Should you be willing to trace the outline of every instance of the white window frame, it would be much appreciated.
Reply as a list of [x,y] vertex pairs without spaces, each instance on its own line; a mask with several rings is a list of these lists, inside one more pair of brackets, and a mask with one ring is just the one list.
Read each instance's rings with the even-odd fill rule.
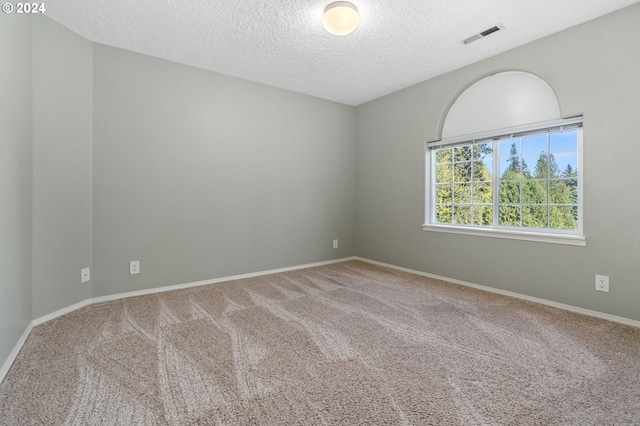
[[[425,222],[422,229],[427,231],[510,239],[579,246],[586,246],[586,238],[583,231],[583,189],[584,185],[583,174],[583,116],[564,119],[559,119],[468,135],[443,139],[443,140],[425,143],[425,162],[426,166],[425,183]],[[523,228],[504,226],[482,227],[470,225],[440,224],[436,222],[435,217],[435,182],[434,149],[449,146],[457,146],[475,143],[488,143],[493,141],[494,147],[494,158],[493,177],[494,195],[499,184],[496,144],[501,140],[519,137],[542,132],[578,128],[577,167],[578,191],[577,197],[578,215],[578,228],[574,230]],[[494,210],[498,205],[494,200]]]

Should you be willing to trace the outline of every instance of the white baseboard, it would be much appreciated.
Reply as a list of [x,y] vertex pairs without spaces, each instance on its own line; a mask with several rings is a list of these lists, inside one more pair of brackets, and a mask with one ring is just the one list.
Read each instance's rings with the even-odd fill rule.
[[32,322],[32,326],[36,326],[77,310],[90,305],[94,303],[92,298],[90,298],[72,305],[55,311],[51,313],[33,320]]
[[640,321],[633,320],[628,318],[613,315],[561,303],[504,290],[441,276],[420,271],[393,265],[364,258],[356,257],[357,260],[406,272],[469,287],[489,292],[545,305],[576,313],[635,327],[640,328]]
[[7,358],[0,369],[0,384],[2,382],[26,341],[33,327],[33,322],[31,322],[26,328],[20,338]]
[[132,297],[183,289],[205,285],[219,283],[227,281],[243,279],[272,274],[296,270],[342,262],[356,259],[356,257],[347,257],[338,259],[293,266],[231,276],[194,282],[172,285],[149,289],[104,296],[102,296],[91,299],[91,303],[100,303],[122,299]]

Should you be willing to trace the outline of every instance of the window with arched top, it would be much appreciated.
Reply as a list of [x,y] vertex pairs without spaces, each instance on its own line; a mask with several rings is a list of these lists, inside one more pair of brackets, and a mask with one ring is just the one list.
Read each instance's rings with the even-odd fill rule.
[[578,245],[586,245],[582,227],[582,117],[561,118],[558,100],[550,86],[537,76],[524,72],[503,72],[481,79],[462,92],[451,106],[443,122],[441,140],[427,143],[427,217],[423,228],[427,230]]

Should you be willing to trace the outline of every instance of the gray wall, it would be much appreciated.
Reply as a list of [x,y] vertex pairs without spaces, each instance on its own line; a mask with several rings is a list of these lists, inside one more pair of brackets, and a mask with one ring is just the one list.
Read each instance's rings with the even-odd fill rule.
[[0,367],[8,356],[32,318],[31,311],[31,183],[32,179],[31,114],[31,23],[27,16],[10,15],[2,13],[0,17]]
[[33,273],[33,317],[37,318],[91,297],[91,283],[80,284],[80,269],[91,265],[91,243],[92,93],[92,43],[44,16],[36,16],[33,20]]
[[[637,167],[640,149],[636,126],[640,115],[640,57],[637,53],[640,39],[640,4],[439,77],[366,104],[357,108],[357,214],[356,218],[357,254],[364,257],[445,276],[634,319],[640,321],[640,230],[636,223],[639,210]],[[441,122],[448,106],[463,89],[484,76],[500,71],[514,69],[528,71],[545,79],[557,93],[564,117],[584,113],[584,224],[588,247],[578,247],[429,232],[420,229],[424,220],[425,176],[424,142],[438,139]],[[594,274],[610,275],[610,294],[594,292]]]
[[[94,296],[99,296],[332,259],[354,254],[353,231],[355,212],[355,112],[354,108],[102,45],[94,45]],[[141,261],[141,274],[129,276],[129,260]],[[340,249],[332,249],[333,238],[340,239]]]

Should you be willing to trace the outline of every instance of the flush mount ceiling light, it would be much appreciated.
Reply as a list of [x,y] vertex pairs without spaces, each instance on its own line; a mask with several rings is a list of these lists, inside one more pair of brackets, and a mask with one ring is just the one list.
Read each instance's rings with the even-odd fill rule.
[[325,29],[331,34],[339,36],[347,35],[353,32],[358,26],[360,18],[356,6],[349,2],[340,1],[329,4],[325,9],[322,22]]

